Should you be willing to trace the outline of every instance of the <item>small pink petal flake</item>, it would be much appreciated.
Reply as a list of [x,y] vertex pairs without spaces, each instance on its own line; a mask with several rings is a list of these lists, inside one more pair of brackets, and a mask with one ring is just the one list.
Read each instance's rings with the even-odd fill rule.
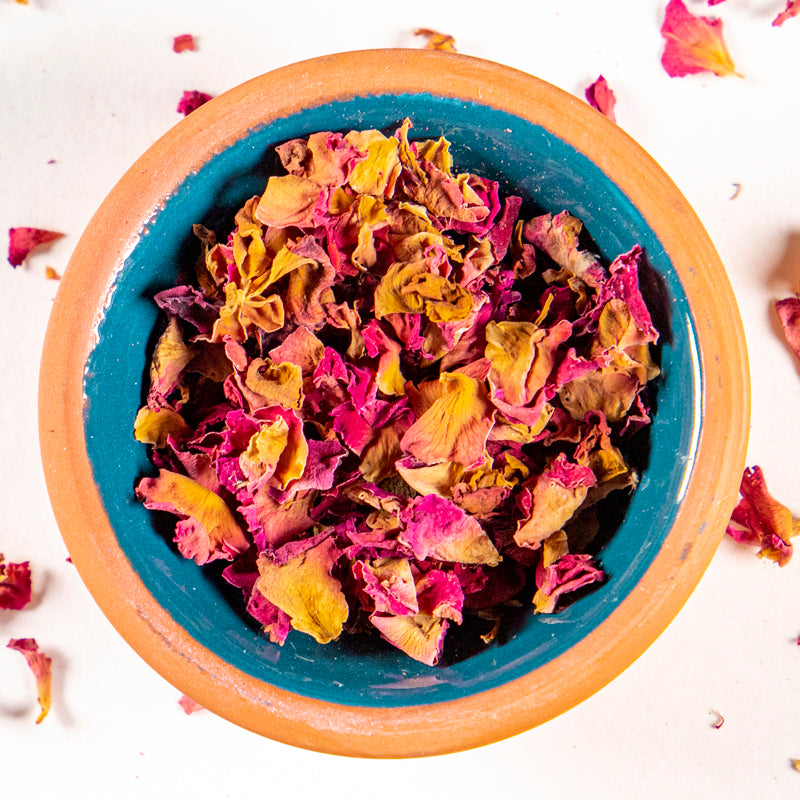
[[790,539],[800,531],[800,522],[794,520],[789,509],[778,501],[769,493],[761,468],[757,466],[745,468],[740,487],[741,499],[733,511],[726,533],[739,543],[759,546],[758,556],[772,560],[784,567],[791,559],[793,548]]
[[9,229],[8,261],[14,268],[23,264],[32,250],[41,245],[55,240],[64,236],[62,233],[49,230],[30,227],[17,227]]
[[725,719],[721,713],[714,709],[711,713],[715,715],[715,720],[710,724],[714,729],[718,730],[725,724]]
[[444,34],[434,30],[425,28],[419,28],[414,31],[414,35],[426,37],[427,41],[425,45],[425,49],[432,49],[450,52],[456,52],[455,41],[453,35]]
[[614,93],[610,88],[602,73],[595,81],[585,89],[585,95],[587,102],[607,117],[613,122],[616,122],[614,109],[616,102],[616,98]]
[[49,712],[51,701],[52,659],[41,652],[35,639],[30,638],[11,639],[6,646],[21,653],[25,658],[36,679],[37,693],[41,711],[35,723],[40,724]]
[[708,0],[708,5],[711,6],[717,5],[725,1],[726,0]]
[[0,610],[21,610],[31,601],[31,574],[29,562],[14,563],[12,562],[4,563],[4,556],[0,553]]
[[213,98],[211,95],[197,90],[185,90],[177,107],[177,112],[186,116]]
[[772,27],[781,27],[787,20],[800,14],[800,0],[787,0],[786,8],[776,16],[772,23]]
[[783,328],[784,336],[789,346],[799,360],[800,358],[800,295],[793,297],[780,300],[775,302],[775,308]]
[[178,703],[186,714],[189,715],[201,710],[204,710],[204,707],[191,698],[183,694],[178,701]]
[[196,51],[196,44],[193,35],[189,34],[183,34],[175,37],[174,36],[173,47],[174,52],[179,53],[187,51]]
[[693,15],[681,0],[669,0],[661,30],[662,36],[665,40],[665,48],[660,62],[670,77],[679,77],[702,72],[711,72],[719,76],[738,75],[722,35],[722,21],[718,19]]

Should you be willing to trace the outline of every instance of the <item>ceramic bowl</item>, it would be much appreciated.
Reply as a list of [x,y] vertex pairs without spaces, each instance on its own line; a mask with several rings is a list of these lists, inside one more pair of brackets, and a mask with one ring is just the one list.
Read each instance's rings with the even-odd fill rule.
[[[53,508],[74,564],[104,613],[133,648],[174,686],[212,711],[253,731],[296,746],[352,756],[419,756],[462,750],[498,740],[545,722],[592,694],[630,665],[668,624],[694,588],[714,553],[737,496],[746,447],[749,389],[745,346],[735,301],[717,253],[692,209],[663,171],[628,135],[581,100],[520,71],[462,55],[422,50],[380,50],[333,55],[288,66],[250,81],[201,106],[154,144],[121,179],[91,220],[63,277],[48,328],[41,369],[40,430],[44,465]],[[521,614],[512,630],[489,647],[431,668],[399,653],[342,640],[321,646],[304,634],[291,635],[282,648],[259,636],[207,572],[180,555],[132,492],[139,477],[151,470],[146,449],[132,438],[133,421],[142,399],[158,312],[151,296],[174,283],[178,270],[196,258],[193,222],[223,232],[244,200],[263,191],[277,143],[320,130],[393,129],[408,115],[415,139],[443,134],[451,141],[456,168],[494,178],[542,211],[569,211],[583,220],[602,253],[610,258],[637,244],[644,246],[660,296],[661,368],[646,466],[617,531],[598,554],[609,580],[556,615]]]

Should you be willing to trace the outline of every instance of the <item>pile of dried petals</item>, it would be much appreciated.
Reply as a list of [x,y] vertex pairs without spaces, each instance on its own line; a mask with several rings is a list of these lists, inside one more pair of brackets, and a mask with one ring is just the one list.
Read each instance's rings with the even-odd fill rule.
[[474,174],[454,174],[448,140],[410,141],[408,119],[391,137],[374,130],[314,134],[276,147],[287,174],[270,178],[263,196],[250,199],[235,217],[235,228],[224,244],[202,225],[194,228],[204,248],[192,282],[160,292],[154,299],[169,319],[154,348],[147,401],[135,420],[136,439],[151,445],[158,475],[141,479],[135,492],[148,508],[178,515],[174,539],[180,552],[200,564],[227,559],[223,577],[243,591],[248,611],[272,640],[282,644],[293,627],[324,643],[352,631],[374,630],[417,661],[436,664],[449,623],[460,624],[466,611],[496,621],[503,603],[532,597],[536,613],[552,613],[565,594],[605,577],[586,547],[598,529],[596,504],[614,490],[634,488],[638,478],[617,445],[649,421],[646,386],[659,372],[648,351],[659,337],[639,289],[638,269],[644,254],[638,245],[606,267],[581,241],[582,222],[565,212],[519,220],[521,198],[500,196],[498,183]]

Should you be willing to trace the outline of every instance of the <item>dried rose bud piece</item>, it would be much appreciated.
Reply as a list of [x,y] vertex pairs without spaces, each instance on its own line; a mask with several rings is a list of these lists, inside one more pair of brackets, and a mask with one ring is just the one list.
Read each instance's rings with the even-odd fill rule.
[[213,98],[211,95],[197,90],[188,90],[183,93],[177,107],[177,112],[186,116]]
[[693,15],[681,0],[670,0],[667,6],[661,32],[665,42],[665,48],[661,59],[663,67],[671,77],[679,77],[702,72],[711,72],[719,76],[738,75],[722,34],[722,21],[716,18],[701,17]]
[[189,34],[183,34],[175,37],[174,36],[173,47],[174,52],[179,53],[186,51],[196,51],[196,45],[193,35]]
[[612,122],[616,122],[614,110],[616,102],[616,97],[614,93],[610,88],[604,76],[600,75],[596,81],[586,88],[585,93],[586,99],[589,104],[609,118]]
[[35,639],[31,638],[11,639],[6,646],[19,652],[24,656],[36,679],[38,699],[41,711],[36,721],[37,724],[41,723],[49,711],[51,702],[52,659],[41,652]]
[[13,563],[14,562],[3,563],[4,557],[0,553],[0,609],[11,610],[19,610],[23,608],[31,601],[31,575],[29,562]]
[[8,259],[12,266],[17,267],[23,263],[34,248],[62,237],[63,233],[31,227],[18,227],[9,229],[9,240]]

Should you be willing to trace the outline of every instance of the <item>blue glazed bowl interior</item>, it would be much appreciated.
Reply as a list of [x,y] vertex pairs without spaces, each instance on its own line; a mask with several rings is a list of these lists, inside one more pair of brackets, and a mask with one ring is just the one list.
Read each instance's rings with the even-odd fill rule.
[[[97,485],[120,546],[152,596],[197,642],[240,670],[281,689],[335,703],[366,706],[396,706],[454,700],[519,678],[563,653],[603,622],[635,587],[655,557],[671,527],[687,481],[699,434],[700,372],[692,318],[682,286],[659,239],[627,197],[604,173],[567,143],[541,127],[491,107],[427,94],[368,96],[319,106],[257,128],[186,178],[149,222],[119,271],[85,374],[85,437]],[[199,221],[225,238],[238,208],[250,197],[262,193],[270,172],[279,169],[273,150],[277,143],[317,131],[377,128],[391,133],[407,115],[412,121],[411,138],[448,137],[457,171],[474,172],[500,181],[504,192],[522,195],[530,213],[567,211],[580,218],[607,261],[638,243],[644,247],[661,306],[655,322],[662,335],[659,377],[640,485],[630,499],[619,526],[597,554],[608,580],[555,615],[537,615],[526,608],[491,645],[474,648],[462,634],[454,654],[433,668],[417,663],[373,637],[347,637],[323,646],[304,634],[292,632],[283,648],[266,640],[242,613],[239,590],[224,586],[214,565],[202,569],[181,555],[132,492],[142,475],[155,473],[145,446],[133,440],[133,422],[143,398],[159,311],[151,299],[155,293],[173,285],[181,268],[193,264],[199,250],[191,225]]]

